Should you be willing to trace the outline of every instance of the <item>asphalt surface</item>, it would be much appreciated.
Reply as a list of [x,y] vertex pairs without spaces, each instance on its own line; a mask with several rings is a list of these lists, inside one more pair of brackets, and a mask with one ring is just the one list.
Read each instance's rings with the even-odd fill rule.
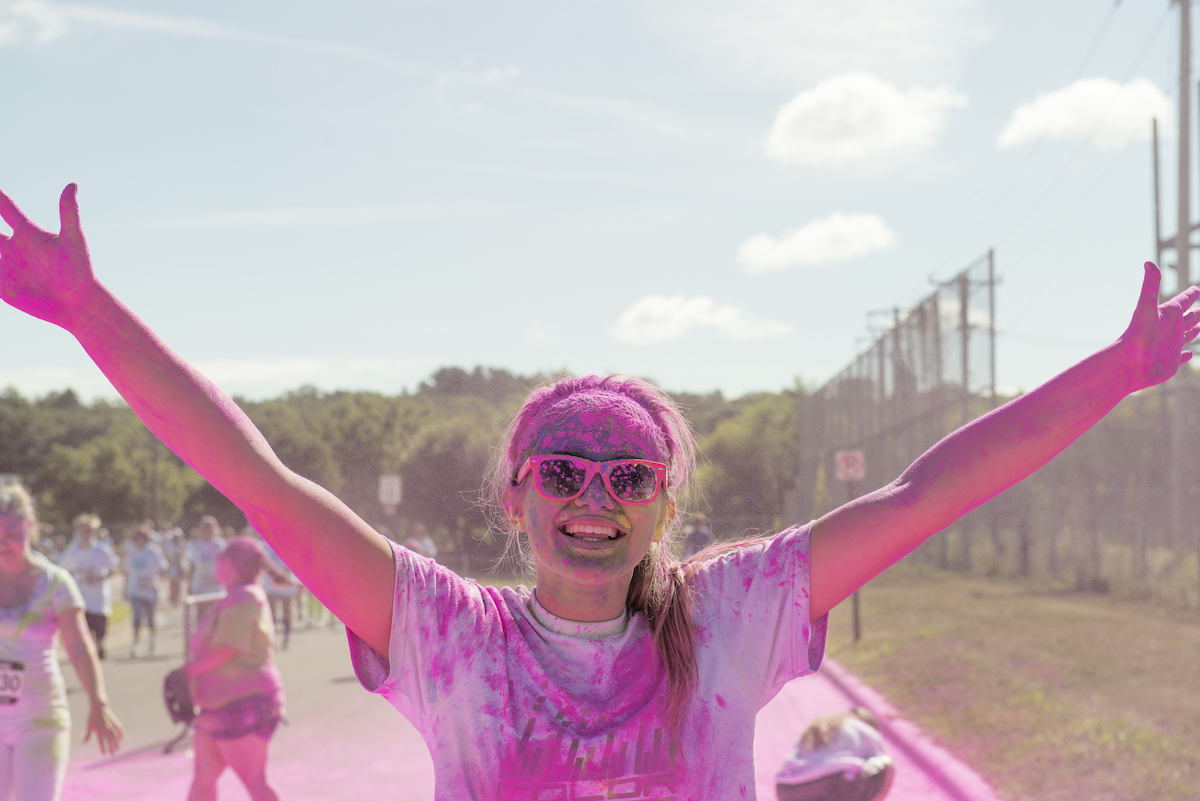
[[[272,739],[269,766],[270,779],[284,801],[343,799],[431,799],[433,795],[432,761],[418,732],[385,701],[362,690],[354,679],[342,625],[296,626],[288,649],[276,652],[288,699],[288,720]],[[128,620],[114,627],[107,642],[109,657],[103,664],[112,704],[127,732],[119,756],[104,759],[94,744],[80,745],[87,702],[68,664],[64,664],[75,727],[69,768],[63,796],[65,801],[143,801],[186,798],[193,768],[188,738],[166,755],[162,749],[182,730],[168,718],[161,697],[162,677],[182,662],[182,637],[179,611],[164,610],[157,655],[130,658]],[[817,675],[793,681],[759,713],[755,740],[758,799],[775,801],[774,773],[806,723],[812,718],[860,704],[871,706],[888,721],[884,734],[898,771],[888,801],[996,801],[994,793],[973,771],[936,746],[911,723],[900,718],[885,701],[834,665]],[[218,785],[222,801],[241,801],[250,798],[230,770]]]

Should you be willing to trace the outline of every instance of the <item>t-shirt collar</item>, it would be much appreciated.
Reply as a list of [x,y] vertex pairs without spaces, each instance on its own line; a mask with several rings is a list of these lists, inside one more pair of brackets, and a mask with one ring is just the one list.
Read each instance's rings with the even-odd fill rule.
[[598,639],[623,634],[627,628],[628,611],[611,620],[595,622],[574,621],[556,616],[539,603],[534,592],[529,594],[529,609],[535,620],[545,628],[558,634],[586,639]]

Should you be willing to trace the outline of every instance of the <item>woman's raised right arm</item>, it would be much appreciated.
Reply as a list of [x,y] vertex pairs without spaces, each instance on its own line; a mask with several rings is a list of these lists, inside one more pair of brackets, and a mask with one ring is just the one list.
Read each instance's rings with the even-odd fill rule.
[[12,237],[0,235],[0,298],[17,309],[64,328],[75,337],[142,421],[170,448],[236,504],[306,586],[351,629],[380,654],[388,654],[394,589],[394,562],[389,543],[332,494],[284,466],[251,421],[230,398],[176,354],[95,278],[79,220],[75,184],[70,184],[60,198],[60,233],[56,235],[36,227],[7,196],[0,191],[0,214],[13,230]]

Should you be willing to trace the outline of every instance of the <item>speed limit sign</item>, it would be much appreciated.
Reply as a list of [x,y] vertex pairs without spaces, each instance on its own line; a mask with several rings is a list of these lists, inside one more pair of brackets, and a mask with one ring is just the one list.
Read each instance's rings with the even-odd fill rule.
[[835,474],[838,480],[846,482],[861,481],[865,474],[865,457],[862,450],[842,450],[835,453],[834,460]]

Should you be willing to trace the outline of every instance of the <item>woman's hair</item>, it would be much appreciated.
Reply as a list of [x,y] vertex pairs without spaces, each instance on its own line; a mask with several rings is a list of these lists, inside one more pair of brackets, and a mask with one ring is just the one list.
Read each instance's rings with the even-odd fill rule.
[[281,581],[288,581],[286,575],[272,564],[259,542],[249,536],[239,535],[230,538],[218,557],[228,560],[233,569],[238,584],[251,584],[257,581],[262,572],[268,572],[274,578]]
[[[664,392],[644,381],[624,375],[565,377],[534,389],[513,417],[496,452],[484,489],[495,527],[509,537],[506,555],[515,550],[529,560],[526,545],[512,522],[502,513],[504,492],[512,487],[517,469],[527,457],[536,453],[539,435],[566,427],[585,412],[610,411],[621,418],[621,422],[655,445],[657,458],[667,464],[666,492],[679,506],[688,497],[689,481],[695,466],[695,436],[676,403]],[[671,548],[681,528],[679,509],[661,538],[634,569],[625,604],[630,612],[643,612],[668,675],[667,720],[669,727],[676,730],[698,684],[694,626],[687,578],[695,568],[689,559],[688,571],[674,556]],[[646,413],[630,415],[630,400]]]
[[0,511],[23,518],[23,519],[36,522],[34,503],[32,497],[26,489],[21,484],[5,484],[0,486]]
[[811,753],[829,747],[842,727],[846,719],[854,716],[878,731],[879,727],[877,719],[871,711],[864,707],[855,707],[849,711],[836,713],[814,719],[804,731],[800,740],[801,750]]

